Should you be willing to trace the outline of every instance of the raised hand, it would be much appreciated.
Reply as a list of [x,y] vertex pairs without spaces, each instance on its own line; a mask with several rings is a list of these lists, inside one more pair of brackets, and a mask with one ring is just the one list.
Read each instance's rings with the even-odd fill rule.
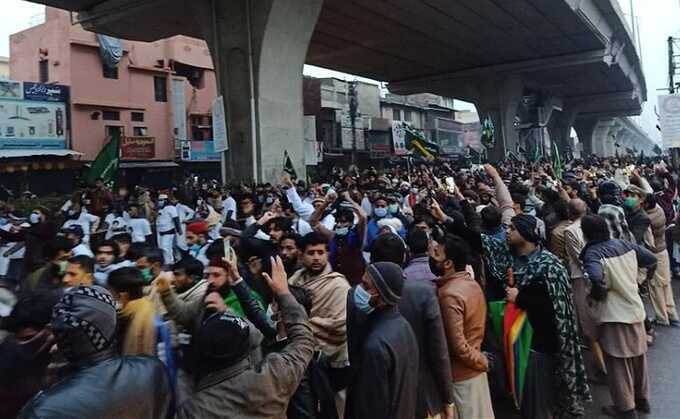
[[268,285],[276,295],[283,295],[289,293],[288,278],[281,258],[278,256],[275,258],[271,257],[270,259],[272,270],[271,276],[265,272],[262,274]]

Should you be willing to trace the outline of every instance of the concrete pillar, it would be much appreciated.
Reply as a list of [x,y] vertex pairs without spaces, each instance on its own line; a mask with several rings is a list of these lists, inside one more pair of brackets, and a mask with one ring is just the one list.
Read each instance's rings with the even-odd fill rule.
[[593,140],[596,126],[598,122],[598,118],[577,118],[574,122],[573,127],[577,134],[580,143],[583,144],[582,159],[594,153]]
[[600,120],[597,125],[593,137],[593,150],[595,154],[601,157],[605,157],[614,152],[610,150],[613,146],[613,142],[610,142],[610,138],[609,134],[612,128],[616,124],[612,118]]
[[302,73],[307,51],[322,5],[323,0],[237,0],[190,2],[190,7],[202,30],[211,52],[218,80],[218,87],[224,98],[230,150],[225,154],[227,182],[251,181],[275,181],[281,174],[285,151],[289,153],[299,177],[304,178],[305,172],[303,142]]
[[479,84],[479,98],[475,102],[479,116],[482,121],[488,116],[492,119],[495,129],[496,138],[495,147],[488,152],[489,160],[495,162],[505,159],[508,151],[515,151],[519,139],[518,132],[515,126],[515,117],[524,92],[524,85],[518,74],[501,79],[484,80]]
[[547,127],[551,141],[552,142],[556,143],[559,151],[562,156],[566,156],[567,149],[570,145],[569,141],[571,134],[571,130],[575,122],[578,113],[577,110],[572,108],[561,111],[553,111],[547,125]]

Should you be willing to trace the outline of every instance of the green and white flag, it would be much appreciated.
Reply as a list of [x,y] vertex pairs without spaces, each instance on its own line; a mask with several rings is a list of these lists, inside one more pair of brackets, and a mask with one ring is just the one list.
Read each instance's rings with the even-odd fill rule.
[[98,154],[89,169],[85,175],[85,179],[88,184],[93,185],[97,179],[102,179],[104,183],[108,184],[114,181],[119,166],[120,134],[116,133],[111,137],[109,141]]

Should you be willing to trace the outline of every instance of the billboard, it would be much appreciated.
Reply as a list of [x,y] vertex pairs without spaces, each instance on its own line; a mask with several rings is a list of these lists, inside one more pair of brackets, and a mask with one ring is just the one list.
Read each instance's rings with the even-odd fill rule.
[[60,85],[49,85],[31,82],[0,81],[0,149],[61,149],[66,148],[67,115],[68,87]]
[[664,148],[675,148],[680,147],[680,94],[673,94],[671,95],[662,95],[658,96],[659,121]]
[[214,149],[215,141],[183,141],[181,151],[181,160],[185,161],[208,162],[214,161],[219,162],[221,159],[221,154]]

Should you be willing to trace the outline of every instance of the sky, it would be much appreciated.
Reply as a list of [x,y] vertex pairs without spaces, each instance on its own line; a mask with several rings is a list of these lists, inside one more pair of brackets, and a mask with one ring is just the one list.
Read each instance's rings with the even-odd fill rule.
[[[643,129],[649,134],[652,139],[659,139],[659,134],[656,128],[657,120],[655,112],[657,101],[657,95],[667,93],[659,90],[668,86],[668,75],[667,40],[668,36],[680,36],[680,0],[632,0],[633,10],[638,19],[641,44],[643,68],[646,78],[648,94],[648,100],[644,107],[643,114],[637,118]],[[35,20],[35,16],[41,14],[43,6],[21,0],[2,0],[3,11],[0,15],[0,56],[7,56],[9,52],[9,35],[16,32],[30,27]],[[305,65],[305,74],[321,77],[331,76],[350,79],[354,79],[354,76]],[[629,20],[631,0],[617,0]],[[457,101],[456,106],[463,109],[473,109],[472,105]]]

